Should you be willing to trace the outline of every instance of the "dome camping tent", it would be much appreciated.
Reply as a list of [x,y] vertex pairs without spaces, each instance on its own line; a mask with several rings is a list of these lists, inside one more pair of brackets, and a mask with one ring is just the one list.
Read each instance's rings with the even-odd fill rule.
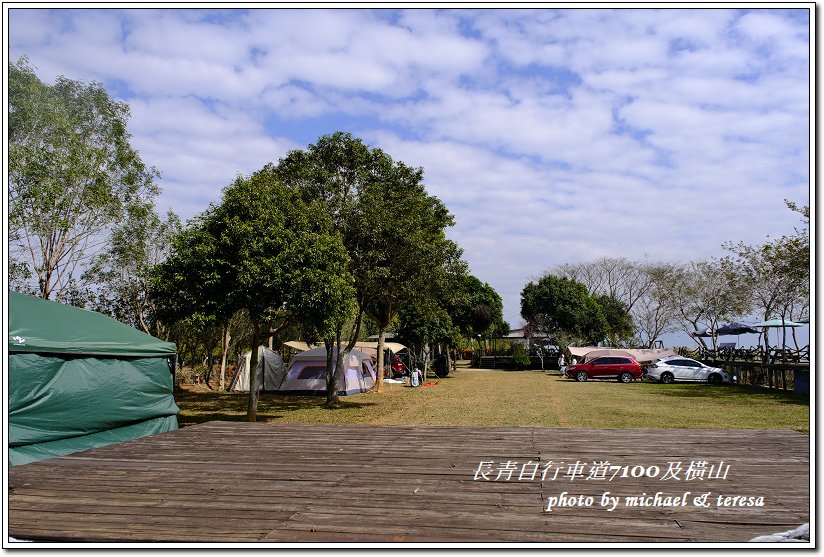
[[8,384],[8,421],[9,465],[16,465],[102,446],[177,428],[177,408],[173,397],[175,344],[162,341],[102,314],[9,291]]
[[[290,362],[288,370],[279,390],[282,394],[322,395],[326,393],[326,350],[324,346],[302,352],[294,356]],[[357,393],[366,392],[375,385],[376,373],[369,355],[359,350],[352,350],[345,358],[345,369],[339,379],[337,390],[339,395],[349,395]]]

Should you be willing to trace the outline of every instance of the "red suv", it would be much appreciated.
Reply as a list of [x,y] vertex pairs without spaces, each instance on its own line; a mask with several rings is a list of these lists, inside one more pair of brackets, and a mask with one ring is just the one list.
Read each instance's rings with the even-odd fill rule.
[[642,377],[642,367],[634,358],[628,357],[606,357],[601,357],[595,358],[585,363],[577,364],[567,367],[565,373],[567,377],[573,378],[577,381],[586,381],[591,378],[594,379],[613,379],[617,378],[620,382],[626,383]]

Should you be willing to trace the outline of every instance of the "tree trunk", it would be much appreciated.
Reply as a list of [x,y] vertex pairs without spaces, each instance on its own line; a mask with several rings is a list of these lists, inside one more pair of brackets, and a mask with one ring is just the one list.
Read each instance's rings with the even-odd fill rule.
[[257,366],[259,358],[258,355],[258,348],[260,332],[260,327],[257,321],[252,320],[253,330],[253,345],[250,359],[249,380],[249,397],[247,413],[247,421],[252,422],[256,422],[256,417],[259,394],[257,388]]
[[385,342],[386,326],[381,325],[379,331],[379,335],[377,351],[377,368],[375,390],[378,393],[382,393],[384,384],[384,369],[385,365],[384,350]]
[[228,352],[231,337],[229,324],[227,323],[223,325],[222,332],[222,350],[220,374],[220,389],[221,391],[225,390],[226,368]]
[[333,406],[339,402],[339,398],[337,386],[338,382],[338,378],[342,369],[343,355],[340,344],[341,333],[339,329],[335,339],[328,339],[324,341],[326,347],[327,359],[327,365],[326,369],[327,375],[327,406]]
[[212,390],[210,383],[211,378],[211,374],[213,370],[214,364],[214,351],[213,346],[208,354],[207,359],[208,365],[207,369],[205,373],[204,381],[208,388]]

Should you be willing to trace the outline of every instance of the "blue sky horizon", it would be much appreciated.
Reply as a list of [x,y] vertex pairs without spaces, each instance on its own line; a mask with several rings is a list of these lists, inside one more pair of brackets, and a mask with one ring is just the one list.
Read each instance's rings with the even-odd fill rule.
[[367,9],[243,9],[9,8],[6,13],[10,62],[26,56],[41,80],[51,83],[58,76],[103,83],[112,96],[130,105],[129,132],[144,162],[161,171],[158,211],[173,209],[184,221],[206,209],[238,174],[246,175],[334,131],[347,131],[409,165],[422,167],[428,191],[442,200],[457,219],[448,236],[461,246],[472,273],[503,295],[505,317],[514,328],[521,324],[519,301],[522,286],[557,265],[590,261],[604,256],[646,261],[679,261],[722,256],[724,242],[762,243],[800,227],[799,216],[786,208],[784,200],[811,205],[811,3],[764,9],[753,3],[752,9],[698,8]]

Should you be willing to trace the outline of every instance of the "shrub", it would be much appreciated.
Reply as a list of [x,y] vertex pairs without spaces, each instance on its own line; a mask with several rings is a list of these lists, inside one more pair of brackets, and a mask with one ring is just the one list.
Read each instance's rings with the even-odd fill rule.
[[513,362],[517,369],[523,370],[531,367],[531,360],[529,356],[525,347],[519,343],[513,344],[512,353]]

